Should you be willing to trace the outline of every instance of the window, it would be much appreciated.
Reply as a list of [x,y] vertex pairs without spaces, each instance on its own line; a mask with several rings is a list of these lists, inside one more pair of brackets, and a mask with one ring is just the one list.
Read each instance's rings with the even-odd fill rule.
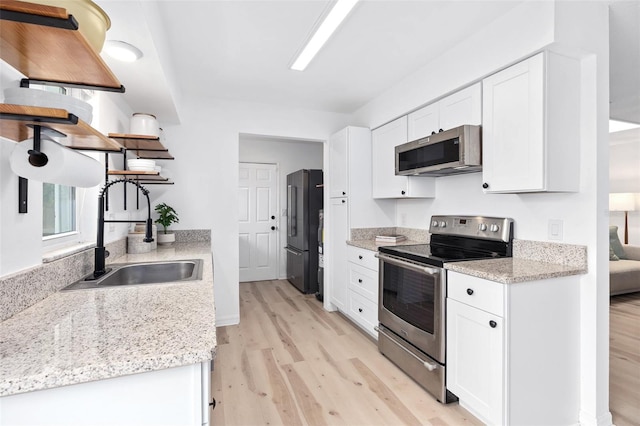
[[43,183],[43,237],[49,237],[62,234],[66,234],[77,231],[76,210],[76,188],[62,185],[47,183]]

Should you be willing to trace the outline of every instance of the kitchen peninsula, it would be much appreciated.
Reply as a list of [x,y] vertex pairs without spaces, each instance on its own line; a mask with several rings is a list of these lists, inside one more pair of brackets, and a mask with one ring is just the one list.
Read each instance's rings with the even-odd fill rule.
[[[210,366],[216,351],[215,312],[213,294],[213,277],[210,243],[180,243],[148,253],[121,256],[113,263],[127,263],[187,259],[203,259],[202,280],[62,292],[57,292],[38,303],[0,323],[0,422],[39,422],[56,416],[66,424],[78,424],[89,419],[93,422],[131,420],[131,416],[141,416],[148,425],[160,417],[179,416],[184,424],[208,424]],[[140,409],[150,401],[154,410]],[[26,409],[36,406],[38,410]]]

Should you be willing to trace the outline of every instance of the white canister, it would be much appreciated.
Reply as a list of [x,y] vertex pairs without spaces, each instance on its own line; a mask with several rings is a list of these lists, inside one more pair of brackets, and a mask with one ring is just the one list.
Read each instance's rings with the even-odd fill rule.
[[159,137],[159,133],[160,134],[158,121],[154,115],[143,113],[134,113],[130,121],[130,134],[137,135],[145,135]]

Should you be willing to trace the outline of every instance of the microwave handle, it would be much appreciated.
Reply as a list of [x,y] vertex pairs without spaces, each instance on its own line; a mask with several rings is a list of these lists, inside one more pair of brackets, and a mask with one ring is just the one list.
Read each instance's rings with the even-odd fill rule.
[[383,254],[379,253],[375,253],[374,256],[384,262],[388,263],[404,268],[420,273],[430,275],[440,274],[441,269],[417,265],[409,262],[405,262]]

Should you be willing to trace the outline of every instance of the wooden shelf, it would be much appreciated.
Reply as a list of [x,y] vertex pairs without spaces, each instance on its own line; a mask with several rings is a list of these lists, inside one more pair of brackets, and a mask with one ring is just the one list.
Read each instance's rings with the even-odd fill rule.
[[65,9],[13,0],[3,0],[0,4],[0,57],[34,82],[47,82],[65,86],[78,87],[86,87],[94,89],[124,92],[124,88],[96,51],[90,45],[86,39],[77,29],[73,29],[74,20],[71,19]]
[[74,115],[62,109],[35,107],[7,104],[0,104],[0,135],[11,140],[18,142],[33,137],[33,130],[27,125],[39,125],[53,129],[67,136],[59,142],[73,149],[119,152],[122,148],[118,143],[108,138]]
[[110,176],[125,176],[140,181],[148,181],[159,182],[168,181],[168,179],[160,175],[159,172],[147,172],[143,171],[123,170],[110,170],[106,173]]
[[159,138],[154,136],[125,134],[109,133],[108,136],[116,141],[126,149],[134,152],[139,158],[146,159],[152,159],[173,160],[174,158],[162,144],[159,140]]

